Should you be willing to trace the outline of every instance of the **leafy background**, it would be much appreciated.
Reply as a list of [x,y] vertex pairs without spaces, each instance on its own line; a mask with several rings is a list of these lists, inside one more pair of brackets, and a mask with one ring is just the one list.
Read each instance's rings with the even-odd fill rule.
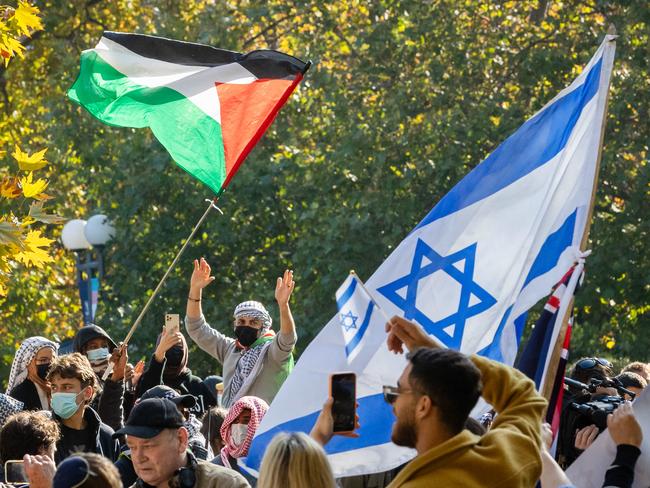
[[[85,218],[100,211],[112,217],[118,237],[106,250],[106,273],[96,322],[121,339],[203,211],[210,192],[174,165],[148,130],[115,129],[101,124],[64,97],[76,76],[80,52],[95,45],[104,29],[152,34],[244,51],[263,48],[280,49],[315,64],[219,202],[225,216],[211,215],[149,311],[131,346],[132,359],[150,354],[165,312],[183,313],[192,258],[206,256],[218,277],[205,294],[204,310],[212,325],[228,332],[234,304],[251,297],[265,302],[277,318],[273,295],[274,280],[286,266],[295,270],[297,285],[292,305],[299,331],[299,353],[335,312],[334,291],[352,267],[366,279],[408,232],[451,187],[581,71],[612,22],[620,32],[591,240],[586,282],[577,300],[578,313],[572,355],[602,355],[618,361],[650,360],[648,257],[648,171],[650,14],[646,1],[508,1],[504,2],[433,0],[312,1],[176,0],[54,0],[34,2],[42,9],[44,28],[25,41],[25,58],[12,60],[0,73],[0,107],[3,150],[13,148],[13,133],[29,140],[29,152],[48,147],[49,207],[67,218]],[[16,264],[8,294],[0,300],[0,350],[3,360],[1,376],[5,379],[17,344],[27,335],[44,334],[62,339],[72,335],[81,322],[72,256],[56,244],[50,250],[55,261],[39,270]],[[193,348],[189,365],[201,375],[219,372],[217,363]],[[0,167],[7,172],[15,163],[7,152]],[[46,234],[58,239],[61,226],[49,226]]]

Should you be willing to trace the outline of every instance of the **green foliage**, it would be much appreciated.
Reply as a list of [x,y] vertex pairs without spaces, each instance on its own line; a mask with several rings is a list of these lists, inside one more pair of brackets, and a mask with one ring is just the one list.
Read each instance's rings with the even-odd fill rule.
[[[219,203],[226,216],[211,215],[161,292],[132,342],[132,358],[150,354],[165,311],[183,312],[193,257],[206,256],[218,278],[205,292],[204,310],[211,324],[227,332],[235,304],[254,297],[272,306],[275,277],[286,267],[294,268],[297,285],[292,305],[299,330],[301,351],[335,312],[334,291],[352,267],[364,280],[447,191],[525,120],[572,80],[593,53],[611,21],[620,32],[594,223],[587,279],[578,299],[579,314],[573,355],[592,354],[649,360],[650,336],[641,332],[648,323],[648,222],[644,214],[648,193],[648,40],[650,17],[644,1],[537,2],[419,1],[258,2],[117,0],[113,1],[50,0],[43,7],[45,32],[30,44],[24,60],[11,64],[1,79],[11,95],[0,104],[12,105],[3,125],[40,136],[55,169],[50,184],[60,196],[49,206],[66,217],[85,217],[98,210],[113,217],[119,234],[106,255],[107,268],[97,320],[118,340],[129,327],[204,208],[210,192],[175,166],[148,130],[113,129],[98,122],[63,96],[77,74],[79,52],[96,44],[103,29],[148,33],[244,51],[260,48],[281,49],[315,64],[260,144],[254,150]],[[1,309],[14,334],[2,347],[6,359],[17,339],[42,327],[63,337],[79,325],[78,299],[70,259],[61,255],[47,277],[32,274],[15,283]],[[190,366],[205,375],[217,368],[214,361],[193,350]],[[604,336],[615,338],[613,349],[608,349]]]

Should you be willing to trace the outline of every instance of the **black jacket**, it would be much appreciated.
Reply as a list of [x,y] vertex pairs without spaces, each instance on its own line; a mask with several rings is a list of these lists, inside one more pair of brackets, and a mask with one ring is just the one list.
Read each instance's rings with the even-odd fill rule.
[[106,339],[108,343],[108,347],[111,352],[117,345],[103,328],[93,324],[85,325],[77,331],[73,340],[73,346],[74,352],[78,352],[83,354],[82,350],[84,345],[91,340],[100,337]]
[[205,411],[217,404],[213,396],[199,377],[192,375],[190,369],[186,368],[184,372],[175,377],[172,381],[164,381],[163,376],[164,367],[166,363],[166,359],[160,364],[153,355],[147,368],[138,382],[136,396],[138,398],[150,388],[160,385],[166,385],[177,391],[181,394],[191,394],[197,398],[197,405],[190,411],[200,419]]
[[29,411],[38,410],[43,410],[36,386],[31,380],[25,379],[23,382],[13,388],[9,395],[15,399],[21,401],[24,405],[23,410]]
[[[86,446],[86,452],[91,452],[102,455],[113,462],[117,459],[120,451],[120,447],[119,442],[112,437],[114,432],[112,428],[101,422],[99,415],[91,407],[86,407],[84,414],[84,419],[87,423],[86,430],[91,430],[94,441],[92,445]],[[66,439],[64,426],[61,418],[53,414],[54,419],[58,422],[62,430],[62,434],[60,439],[57,443],[57,447],[55,457],[55,461],[57,465],[75,451],[75,447],[70,439]]]

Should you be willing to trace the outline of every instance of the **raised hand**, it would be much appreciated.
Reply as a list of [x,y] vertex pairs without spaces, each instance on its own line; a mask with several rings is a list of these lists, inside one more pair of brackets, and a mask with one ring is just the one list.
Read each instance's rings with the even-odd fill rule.
[[165,358],[165,353],[174,346],[182,343],[182,334],[179,332],[169,334],[163,329],[163,333],[154,354],[155,359],[158,363],[162,363]]
[[26,454],[23,459],[25,473],[29,481],[29,486],[35,488],[51,488],[54,475],[56,471],[56,467],[53,461],[48,456],[40,455],[28,455]]
[[124,344],[120,343],[118,347],[114,348],[111,357],[110,361],[114,364],[113,371],[111,378],[112,381],[116,382],[120,381],[124,379],[125,375],[126,366],[128,361],[128,346]]
[[293,280],[293,271],[289,270],[285,270],[283,277],[278,277],[277,279],[275,293],[275,298],[279,306],[287,305],[293,291],[295,284]]
[[[200,293],[201,290],[215,280],[215,276],[211,276],[211,268],[205,259],[201,258],[200,260],[194,260],[193,264],[194,264],[193,272],[191,276],[190,289],[190,297],[194,291],[195,292]],[[199,296],[194,298],[200,298]]]
[[[345,437],[357,438],[360,435],[356,432],[342,433],[333,433],[334,421],[332,413],[333,398],[329,397],[324,404],[322,409],[309,435],[322,446],[325,446],[334,435],[339,435]],[[355,430],[360,428],[358,413],[355,417]]]
[[420,326],[401,317],[395,316],[385,325],[387,334],[388,332],[387,343],[388,349],[395,353],[404,353],[403,345],[411,352],[420,347],[440,347],[442,346],[426,333]]

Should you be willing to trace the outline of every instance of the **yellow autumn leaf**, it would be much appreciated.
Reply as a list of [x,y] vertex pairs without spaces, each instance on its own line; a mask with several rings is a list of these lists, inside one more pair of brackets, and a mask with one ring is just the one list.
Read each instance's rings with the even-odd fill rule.
[[22,194],[19,184],[19,180],[14,177],[5,177],[0,185],[0,196],[9,199],[13,199],[18,197]]
[[24,196],[28,198],[34,197],[38,195],[44,191],[48,184],[46,180],[42,179],[38,179],[32,183],[33,174],[31,171],[26,178],[21,178],[20,181],[23,191]]
[[24,249],[14,255],[15,260],[21,262],[27,266],[34,266],[40,268],[45,264],[43,263],[52,262],[53,258],[48,254],[47,249],[54,241],[54,240],[42,236],[40,230],[33,230],[28,232],[23,242]]
[[5,66],[7,66],[9,61],[16,53],[19,57],[24,58],[23,52],[25,48],[18,40],[6,34],[2,34],[0,37],[0,54],[4,60]]
[[20,0],[18,5],[11,20],[15,22],[19,31],[31,38],[31,32],[43,29],[43,25],[39,16],[39,10],[37,7],[30,5],[28,2]]
[[30,155],[26,152],[24,152],[16,145],[12,155],[18,163],[20,169],[24,171],[34,171],[42,168],[49,163],[44,158],[47,148]]

